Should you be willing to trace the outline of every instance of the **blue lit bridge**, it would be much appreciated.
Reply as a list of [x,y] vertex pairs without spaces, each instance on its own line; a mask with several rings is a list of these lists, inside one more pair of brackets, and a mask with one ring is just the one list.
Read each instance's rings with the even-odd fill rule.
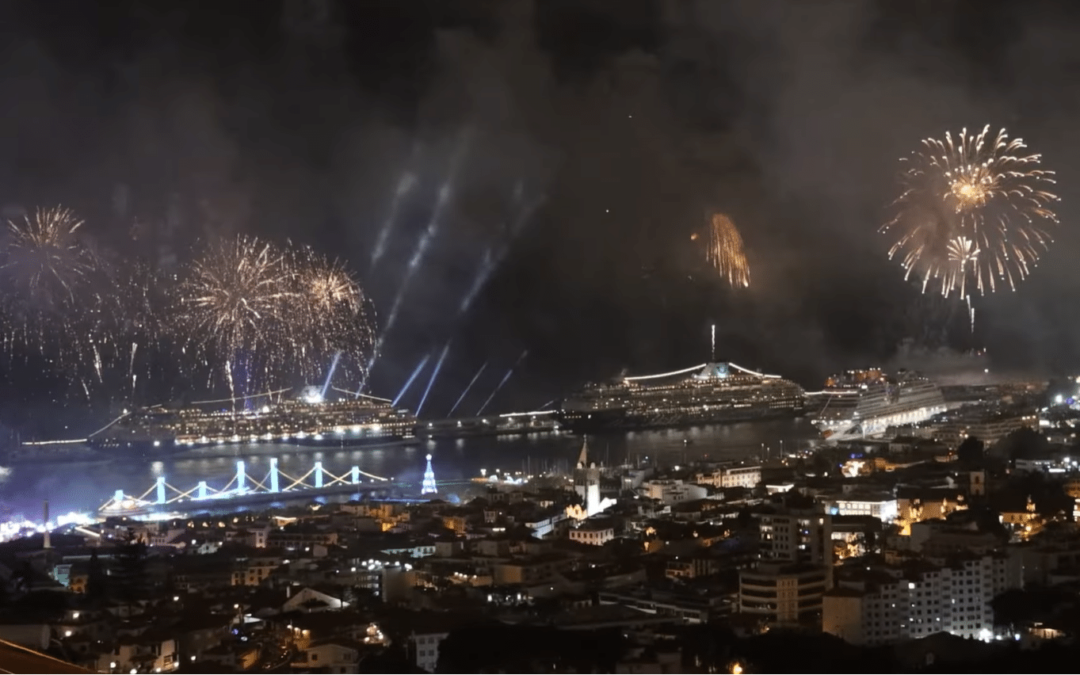
[[[203,479],[194,487],[184,490],[171,485],[164,476],[158,477],[155,483],[139,496],[130,495],[119,489],[97,510],[100,516],[132,516],[181,508],[225,508],[247,504],[310,498],[327,495],[356,493],[381,495],[395,489],[401,490],[412,485],[365,472],[354,466],[342,475],[336,475],[324,468],[321,461],[317,461],[307,472],[297,477],[292,476],[279,469],[277,458],[271,458],[269,472],[260,479],[249,474],[243,460],[237,461],[235,474],[224,487],[214,488]],[[438,481],[440,485],[462,484],[468,481]],[[406,501],[422,501],[419,497]]]

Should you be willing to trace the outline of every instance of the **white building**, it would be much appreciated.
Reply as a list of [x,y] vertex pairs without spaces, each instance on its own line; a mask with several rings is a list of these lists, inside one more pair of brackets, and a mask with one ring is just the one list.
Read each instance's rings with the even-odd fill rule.
[[448,632],[426,633],[413,633],[411,639],[415,656],[415,662],[418,667],[428,672],[435,672],[438,663],[439,653],[439,645],[449,634]]
[[719,469],[710,474],[698,474],[695,478],[695,482],[699,485],[706,485],[718,488],[729,488],[740,487],[751,489],[757,486],[761,481],[761,466],[747,466],[745,467],[732,467]]
[[856,645],[885,645],[925,637],[940,632],[947,632],[960,637],[984,640],[992,640],[994,624],[990,603],[999,593],[1022,586],[1022,572],[1017,560],[1006,556],[987,555],[942,567],[930,567],[912,575],[896,567],[878,570],[877,579],[840,580],[835,589],[826,594],[823,603],[823,630]]
[[590,463],[588,457],[587,439],[583,444],[574,475],[574,489],[584,503],[583,508],[567,512],[570,517],[581,519],[579,515],[587,518],[600,513],[614,505],[615,501],[610,499],[601,499],[600,484],[601,471],[594,463]]
[[291,594],[288,600],[281,606],[281,612],[300,611],[307,613],[344,609],[350,605],[343,600],[305,586],[300,591]]
[[667,505],[708,498],[707,488],[697,485],[685,483],[681,480],[673,479],[664,480],[653,480],[643,483],[642,488],[643,496],[651,499],[655,499]]
[[[330,640],[330,641],[314,644],[303,651],[304,660],[302,664],[303,668],[317,669],[321,672],[336,673],[359,673],[360,652],[358,647],[349,641],[345,640]],[[301,664],[293,663],[294,667]]]
[[895,522],[899,513],[897,499],[894,497],[845,495],[832,501],[831,506],[835,515],[848,516],[871,516],[887,523]]

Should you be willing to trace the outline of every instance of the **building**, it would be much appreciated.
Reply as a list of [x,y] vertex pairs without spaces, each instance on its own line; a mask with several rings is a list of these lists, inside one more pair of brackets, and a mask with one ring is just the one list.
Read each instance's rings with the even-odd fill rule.
[[928,491],[897,498],[897,512],[896,524],[901,528],[901,535],[910,535],[911,524],[928,520],[939,520],[947,518],[951,513],[969,508],[962,494],[951,491]]
[[801,562],[828,566],[832,564],[833,550],[831,527],[831,516],[816,510],[787,510],[779,513],[763,514],[759,517],[760,557],[764,561],[796,563]]
[[689,501],[704,499],[708,496],[708,490],[703,486],[687,483],[677,479],[665,479],[663,480],[652,480],[643,483],[641,491],[645,497],[657,500],[666,505],[674,504]]
[[588,457],[587,439],[583,444],[577,465],[574,474],[574,490],[584,503],[583,512],[586,518],[600,513],[614,503],[612,500],[602,500],[600,490],[600,470],[594,462],[590,463]]
[[610,520],[597,520],[593,519],[584,521],[578,527],[570,529],[569,534],[570,540],[580,543],[590,545],[601,546],[615,538],[614,528]]
[[846,494],[831,501],[830,510],[834,515],[849,516],[871,516],[877,518],[886,523],[890,523],[896,520],[898,513],[898,506],[896,497],[881,495],[864,495]]
[[767,621],[775,623],[795,623],[813,619],[821,613],[823,597],[830,584],[830,568],[819,565],[763,563],[753,570],[741,570],[739,577],[739,611],[744,614],[759,616]]
[[1022,587],[1022,570],[1016,558],[993,554],[962,559],[948,565],[923,565],[921,569],[884,567],[860,575],[856,578],[839,580],[836,588],[825,594],[823,602],[823,630],[856,645],[887,645],[946,632],[961,637],[988,641],[993,638],[994,618],[990,602],[1001,592]]
[[749,489],[756,487],[761,481],[761,466],[756,466],[728,467],[719,469],[709,474],[697,474],[694,481],[699,485],[707,485],[716,488],[726,488],[743,487]]
[[283,564],[280,557],[260,557],[236,560],[232,575],[232,586],[258,586]]
[[935,438],[953,448],[957,447],[967,438],[975,438],[981,441],[988,447],[1012,433],[1024,427],[1039,430],[1039,418],[1037,412],[1030,410],[999,410],[983,406],[968,406],[954,413],[950,413],[944,420],[933,425]]
[[339,638],[313,643],[299,654],[299,658],[292,663],[293,668],[308,671],[335,673],[360,673],[359,666],[360,656],[363,646],[351,640]]

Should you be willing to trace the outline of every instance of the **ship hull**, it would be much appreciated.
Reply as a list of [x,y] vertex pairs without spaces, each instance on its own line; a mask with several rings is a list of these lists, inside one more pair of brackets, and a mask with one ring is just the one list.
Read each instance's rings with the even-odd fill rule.
[[792,419],[800,416],[803,411],[799,408],[762,408],[743,408],[711,411],[699,415],[687,416],[657,417],[650,415],[642,415],[623,410],[592,411],[587,413],[565,411],[560,417],[561,426],[575,433],[595,433],[677,428],[781,419]]
[[162,438],[160,439],[119,440],[105,440],[99,441],[91,440],[87,445],[99,453],[112,456],[129,457],[158,458],[171,456],[183,452],[187,448],[178,443],[175,438]]
[[160,439],[152,440],[91,442],[89,446],[99,453],[114,457],[155,459],[176,456],[199,448],[216,447],[270,443],[316,448],[329,447],[354,447],[377,446],[415,442],[416,438],[412,436],[378,436],[341,438],[335,435],[328,435],[321,438],[309,437],[303,438],[245,439],[199,442],[179,442],[174,439]]

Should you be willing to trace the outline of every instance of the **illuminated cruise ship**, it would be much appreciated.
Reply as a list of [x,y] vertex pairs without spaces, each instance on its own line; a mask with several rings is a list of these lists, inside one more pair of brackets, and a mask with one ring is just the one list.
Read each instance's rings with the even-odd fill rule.
[[792,417],[802,413],[805,399],[803,390],[796,384],[775,375],[769,375],[743,368],[734,364],[712,362],[673,372],[634,377],[626,377],[607,383],[589,385],[563,400],[561,408],[561,422],[572,430],[583,431],[674,427],[781,417]]
[[127,412],[111,424],[88,438],[89,445],[101,450],[124,452],[132,451],[150,454],[167,454],[191,447],[234,443],[267,442],[305,444],[357,445],[413,439],[417,421],[410,411],[393,407],[388,400],[365,396],[326,401],[308,391],[298,399],[277,401],[266,405],[233,411],[231,407],[213,410],[202,407],[171,409],[156,407]]
[[947,409],[941,389],[932,381],[912,371],[899,371],[894,378],[877,369],[848,371],[828,378],[825,390],[808,394],[817,405],[814,422],[827,438],[834,439],[863,436],[875,436],[883,434],[889,427],[923,422]]

